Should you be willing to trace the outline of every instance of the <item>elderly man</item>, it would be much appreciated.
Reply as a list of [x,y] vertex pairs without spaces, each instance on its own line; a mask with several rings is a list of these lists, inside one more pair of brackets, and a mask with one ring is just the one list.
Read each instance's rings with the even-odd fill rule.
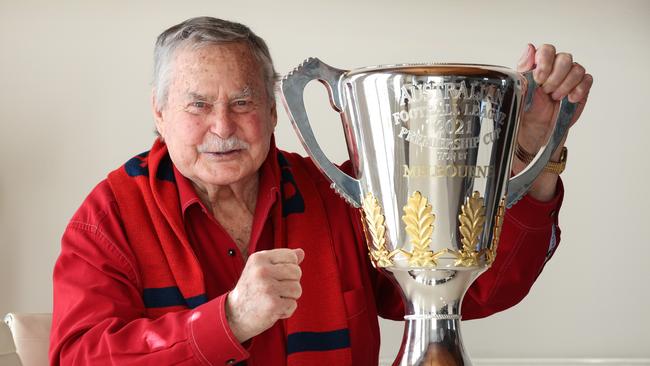
[[[50,356],[52,365],[127,365],[131,364],[182,365],[377,365],[379,346],[378,315],[399,320],[404,314],[396,287],[370,265],[356,212],[339,199],[310,160],[276,149],[272,134],[278,118],[273,90],[276,75],[266,43],[243,25],[212,18],[194,18],[162,32],[156,44],[153,112],[159,136],[149,151],[135,157],[113,172],[90,193],[64,232],[61,253],[54,270],[54,313]],[[555,249],[560,234],[555,226],[563,192],[556,173],[548,172],[539,177],[530,193],[506,214],[497,261],[469,290],[463,304],[465,318],[483,317],[512,306],[523,298]],[[542,85],[520,131],[519,142],[525,151],[537,151],[548,133],[556,101],[565,96],[584,105],[593,79],[572,58],[546,44],[537,49],[530,44],[519,64],[520,71],[536,66],[535,77]]]

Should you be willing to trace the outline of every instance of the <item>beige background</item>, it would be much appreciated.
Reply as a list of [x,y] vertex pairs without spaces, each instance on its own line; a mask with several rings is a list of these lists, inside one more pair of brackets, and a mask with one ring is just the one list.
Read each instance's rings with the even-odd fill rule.
[[[59,249],[59,239],[68,219],[94,185],[109,171],[134,154],[148,149],[153,138],[149,102],[152,46],[156,35],[164,29],[191,16],[208,15],[245,22],[268,42],[279,72],[286,73],[308,56],[317,56],[336,67],[350,68],[383,63],[435,61],[474,62],[514,66],[527,42],[556,44],[559,50],[570,51],[596,78],[588,108],[569,138],[569,165],[564,177],[567,193],[561,216],[562,245],[526,299],[515,308],[487,319],[464,323],[464,335],[469,350],[478,357],[650,357],[649,270],[650,247],[650,200],[648,192],[649,85],[650,3],[645,1],[383,1],[361,2],[348,1],[302,2],[283,0],[254,3],[245,1],[105,2],[11,2],[0,1],[0,259],[0,314],[10,311],[48,312],[51,308],[51,271]],[[338,117],[329,110],[323,87],[309,87],[308,106],[318,137],[334,161],[346,159]],[[302,151],[282,108],[277,133],[280,147]],[[384,323],[383,357],[392,358],[402,334],[398,323]]]

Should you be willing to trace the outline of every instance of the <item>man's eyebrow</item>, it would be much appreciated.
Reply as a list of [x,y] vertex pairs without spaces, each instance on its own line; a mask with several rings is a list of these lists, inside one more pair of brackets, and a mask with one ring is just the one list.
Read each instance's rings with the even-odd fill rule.
[[235,99],[248,97],[252,96],[252,92],[250,87],[249,86],[245,86],[240,92],[233,95],[232,95],[230,99]]
[[189,99],[194,100],[206,101],[210,99],[206,96],[196,92],[187,92],[186,94]]

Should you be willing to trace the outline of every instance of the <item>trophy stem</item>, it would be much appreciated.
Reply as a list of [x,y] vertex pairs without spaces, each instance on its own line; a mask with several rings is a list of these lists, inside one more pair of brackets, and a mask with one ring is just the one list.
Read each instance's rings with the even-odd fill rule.
[[391,268],[387,271],[399,285],[402,292],[405,310],[405,328],[401,347],[393,366],[472,366],[471,361],[464,348],[461,337],[460,326],[461,315],[460,308],[463,296],[467,289],[480,271],[476,268],[438,270],[416,269],[407,271]]
[[405,320],[405,327],[402,345],[393,366],[471,366],[471,362],[464,349],[460,332],[460,315],[440,316],[427,318],[415,315],[406,315]]

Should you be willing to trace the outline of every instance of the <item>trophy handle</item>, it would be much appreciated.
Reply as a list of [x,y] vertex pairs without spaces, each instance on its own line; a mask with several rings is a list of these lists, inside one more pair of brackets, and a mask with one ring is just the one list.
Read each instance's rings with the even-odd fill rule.
[[[569,102],[568,97],[564,97],[561,101],[554,129],[547,143],[537,154],[530,164],[521,172],[509,180],[506,198],[506,207],[509,208],[523,197],[529,189],[533,182],[542,171],[550,159],[551,155],[558,147],[569,128],[571,119],[576,111],[577,103],[573,103]],[[528,110],[532,104],[533,96],[535,90],[538,86],[533,77],[532,71],[528,71],[522,75],[526,78],[528,84],[526,93],[524,110]]]
[[344,108],[340,90],[340,82],[343,75],[346,71],[334,68],[324,63],[317,58],[308,58],[280,81],[283,102],[293,126],[307,152],[321,171],[332,181],[331,187],[349,203],[357,208],[361,206],[360,182],[344,173],[326,157],[314,135],[305,109],[303,97],[305,87],[310,81],[317,79],[326,86],[332,108],[341,114]]

